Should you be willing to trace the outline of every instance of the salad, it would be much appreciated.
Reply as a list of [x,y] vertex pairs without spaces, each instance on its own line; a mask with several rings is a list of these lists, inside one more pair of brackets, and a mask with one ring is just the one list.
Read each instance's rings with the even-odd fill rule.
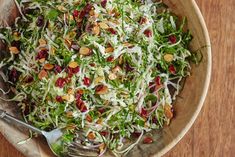
[[[83,130],[85,138],[82,144],[88,146],[98,146],[101,156],[107,149],[117,156],[127,153],[139,143],[147,144],[155,142],[150,136],[143,138],[144,134],[152,130],[163,128],[165,124],[169,125],[171,120],[174,116],[173,103],[182,88],[183,81],[190,73],[190,63],[200,60],[197,53],[189,51],[189,44],[192,39],[190,32],[185,27],[186,20],[176,16],[161,2],[153,2],[149,0],[47,0],[15,0],[21,16],[17,18],[14,25],[0,28],[0,40],[6,46],[7,54],[0,62],[1,76],[10,86],[10,91],[0,90],[5,94],[14,93],[13,97],[4,101],[15,101],[21,108],[25,121],[41,129],[48,131],[58,128],[66,128],[62,143],[71,143],[76,137],[76,132]],[[66,148],[62,144],[55,149],[62,152]]]

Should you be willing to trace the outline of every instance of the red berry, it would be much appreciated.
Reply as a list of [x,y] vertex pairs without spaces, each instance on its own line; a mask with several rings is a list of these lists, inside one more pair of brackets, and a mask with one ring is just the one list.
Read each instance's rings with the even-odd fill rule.
[[113,56],[109,56],[107,59],[108,62],[112,62],[114,59],[114,57]]
[[170,35],[172,36],[169,36],[168,40],[173,44],[175,44],[177,41],[177,39],[175,35]]
[[73,12],[73,16],[76,17],[80,16],[79,15],[79,11],[78,10],[74,10]]
[[83,81],[84,85],[88,86],[92,83],[91,82],[90,78],[86,77],[84,77]]
[[60,77],[61,78],[58,78],[55,84],[56,87],[63,88],[66,83],[66,80],[65,79]]
[[145,36],[148,37],[152,37],[152,31],[148,29],[144,31]]
[[145,137],[143,141],[144,144],[149,144],[153,143],[153,141],[152,137]]
[[176,67],[175,69],[174,65],[170,65],[169,68],[169,70],[171,74],[175,74],[176,72]]
[[148,114],[146,109],[142,108],[141,111],[141,116],[145,118],[147,117],[147,113]]

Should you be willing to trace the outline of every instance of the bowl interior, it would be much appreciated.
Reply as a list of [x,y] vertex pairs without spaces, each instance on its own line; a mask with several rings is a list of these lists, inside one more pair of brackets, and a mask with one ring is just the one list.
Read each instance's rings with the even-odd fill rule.
[[[193,0],[164,0],[165,3],[178,15],[182,17],[187,17],[188,23],[188,27],[191,31],[194,38],[191,44],[191,50],[194,51],[200,49],[203,55],[203,59],[200,65],[192,65],[192,75],[187,78],[183,91],[180,94],[175,103],[175,110],[176,116],[172,121],[170,126],[166,127],[162,130],[153,132],[154,136],[156,142],[150,145],[142,145],[140,144],[131,151],[128,156],[139,157],[159,156],[162,155],[172,148],[184,135],[189,129],[195,120],[202,106],[208,89],[211,71],[211,52],[209,36],[203,19],[199,10],[196,4]],[[35,138],[24,144],[18,146],[18,142],[28,138],[28,133],[21,128],[15,127],[5,122],[0,121],[0,131],[14,146],[28,157],[49,157],[53,156],[43,138]],[[18,14],[16,5],[14,4],[13,0],[0,0],[0,25],[6,25],[12,23]],[[0,107],[15,115],[19,117],[17,105],[0,101]],[[0,80],[1,88],[5,84]],[[4,47],[0,46],[0,50]],[[105,155],[110,157],[110,154]]]

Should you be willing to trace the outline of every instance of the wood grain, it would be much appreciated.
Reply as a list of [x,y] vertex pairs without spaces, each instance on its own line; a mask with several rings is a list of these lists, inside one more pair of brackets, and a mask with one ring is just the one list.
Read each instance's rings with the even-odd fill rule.
[[[235,18],[233,11],[235,8],[235,0],[196,0],[204,16],[210,33],[213,51],[213,71],[210,89],[204,106],[194,125],[181,141],[169,152],[164,157],[196,157],[200,156],[204,157],[223,157],[221,156],[232,157],[235,153],[235,132],[235,112],[234,108],[235,100],[235,94],[233,90],[235,86],[235,74],[233,73],[235,68],[235,53],[232,51],[235,50],[235,43],[234,39],[235,33]],[[20,153],[0,135],[0,157],[25,157]]]

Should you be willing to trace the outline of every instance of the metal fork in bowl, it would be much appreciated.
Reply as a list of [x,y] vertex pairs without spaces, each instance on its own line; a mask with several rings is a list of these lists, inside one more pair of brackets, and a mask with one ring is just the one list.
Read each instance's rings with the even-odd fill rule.
[[81,144],[81,141],[84,141],[85,138],[84,137],[81,133],[76,133],[76,139],[75,141],[65,145],[66,147],[65,151],[61,152],[58,152],[56,148],[56,147],[60,142],[61,139],[63,135],[64,129],[55,129],[49,132],[41,130],[18,119],[10,115],[5,111],[0,109],[0,119],[2,119],[6,121],[15,123],[20,125],[31,130],[32,131],[44,136],[46,139],[49,146],[51,150],[56,156],[61,157],[95,157],[99,156],[99,151],[98,147],[99,145],[88,147]]

